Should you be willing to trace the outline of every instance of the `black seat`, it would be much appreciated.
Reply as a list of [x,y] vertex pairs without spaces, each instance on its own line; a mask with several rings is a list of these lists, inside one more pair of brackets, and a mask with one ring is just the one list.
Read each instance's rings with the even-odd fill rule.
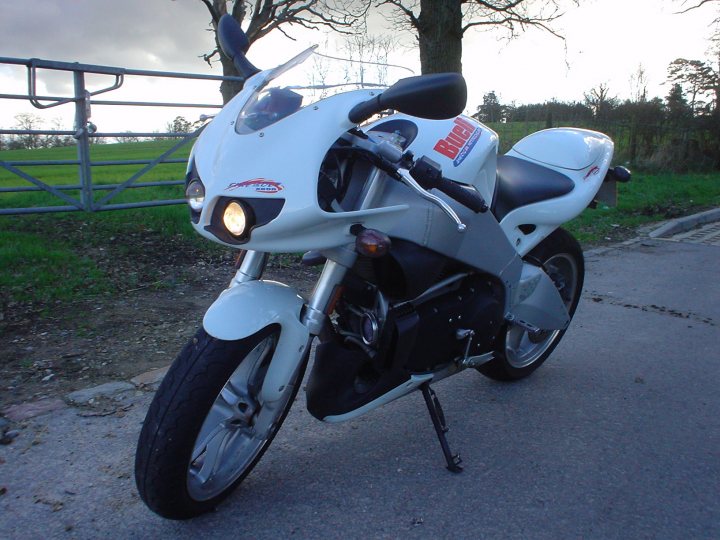
[[564,174],[535,163],[511,156],[499,155],[497,161],[497,181],[491,209],[497,220],[502,220],[508,213],[517,208],[533,203],[561,196],[570,192],[574,187],[574,182]]

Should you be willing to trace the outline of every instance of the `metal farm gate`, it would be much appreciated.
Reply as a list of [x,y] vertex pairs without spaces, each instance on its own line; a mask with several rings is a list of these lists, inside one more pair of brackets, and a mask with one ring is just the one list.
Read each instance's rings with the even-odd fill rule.
[[[74,140],[77,158],[68,160],[4,160],[0,151],[0,167],[25,181],[23,185],[0,184],[0,215],[74,211],[98,211],[177,204],[184,203],[184,199],[162,199],[120,203],[112,201],[121,193],[132,188],[140,188],[183,185],[184,180],[179,178],[155,181],[141,181],[148,172],[160,164],[184,163],[186,159],[172,156],[181,148],[197,137],[203,126],[189,133],[172,132],[158,133],[124,132],[118,133],[98,132],[90,120],[92,107],[155,107],[209,109],[214,110],[223,107],[218,104],[104,100],[95,96],[119,89],[127,77],[152,77],[210,81],[239,80],[238,78],[196,74],[140,70],[35,59],[23,59],[0,57],[0,65],[26,66],[27,72],[27,94],[0,94],[0,100],[27,100],[37,109],[47,109],[70,104],[74,104],[74,127],[72,131],[36,129],[0,129],[0,135],[68,136]],[[173,138],[178,140],[154,159],[91,160],[91,140],[100,138],[141,139]],[[37,95],[37,75],[40,69],[73,73],[74,95],[69,97]],[[60,165],[77,165],[77,183],[65,185],[50,184],[20,169]],[[3,207],[2,194],[46,191],[62,201],[61,205],[21,207]],[[120,183],[93,183],[93,168],[118,165],[144,165],[140,169]],[[91,92],[86,86],[86,74],[106,75],[112,77],[112,83],[105,87]],[[95,198],[96,192],[107,192],[101,197]],[[75,197],[68,192],[75,192],[79,195]]]

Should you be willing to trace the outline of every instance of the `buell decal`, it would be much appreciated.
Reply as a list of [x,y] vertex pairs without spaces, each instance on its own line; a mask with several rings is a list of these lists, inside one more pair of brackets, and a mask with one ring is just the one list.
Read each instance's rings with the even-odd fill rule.
[[434,150],[447,157],[453,160],[455,168],[462,163],[480,138],[481,130],[469,122],[459,117],[454,120],[454,126],[450,133],[443,139],[439,140],[434,147]]
[[270,180],[260,178],[241,182],[232,183],[227,186],[226,191],[230,191],[242,188],[249,188],[259,193],[272,194],[280,192],[284,189],[281,183]]

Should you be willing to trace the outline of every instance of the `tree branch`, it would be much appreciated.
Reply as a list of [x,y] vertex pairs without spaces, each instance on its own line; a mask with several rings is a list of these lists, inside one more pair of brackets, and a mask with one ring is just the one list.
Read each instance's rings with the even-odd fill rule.
[[407,18],[410,23],[411,27],[418,29],[420,24],[418,17],[414,13],[411,8],[409,8],[403,4],[403,0],[382,0],[377,2],[376,7],[380,7],[384,5],[389,5],[394,7],[401,11]]
[[[679,14],[683,14],[688,12],[699,8],[706,4],[713,3],[711,2],[716,2],[719,0],[701,0],[694,5],[693,5],[681,11],[675,13]],[[682,2],[682,5],[688,4],[687,0]]]
[[463,35],[470,28],[480,26],[501,26],[509,29],[513,37],[515,33],[515,25],[519,25],[522,29],[531,26],[540,28],[559,38],[565,39],[548,25],[562,16],[556,2],[547,2],[554,7],[552,13],[544,14],[541,7],[540,13],[534,15],[530,14],[523,0],[467,0],[463,3],[469,6],[465,15],[465,19],[471,19],[462,28]]
[[205,54],[201,55],[201,57],[208,65],[212,67],[212,65],[211,61],[213,57],[217,55],[218,56],[220,55],[220,51],[217,47],[215,50],[210,53]]
[[210,1],[211,0],[201,0],[201,1],[207,8],[210,13],[213,23],[216,24],[218,23],[221,15],[218,12]]

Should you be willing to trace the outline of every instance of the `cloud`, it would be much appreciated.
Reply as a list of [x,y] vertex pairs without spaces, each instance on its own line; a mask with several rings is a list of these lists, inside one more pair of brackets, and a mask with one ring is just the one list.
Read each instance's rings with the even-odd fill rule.
[[45,59],[168,71],[207,71],[206,64],[198,57],[214,47],[212,33],[207,31],[209,18],[206,8],[199,0],[25,0],[21,2],[3,2],[0,24],[0,50],[3,56],[26,58],[36,57]]

